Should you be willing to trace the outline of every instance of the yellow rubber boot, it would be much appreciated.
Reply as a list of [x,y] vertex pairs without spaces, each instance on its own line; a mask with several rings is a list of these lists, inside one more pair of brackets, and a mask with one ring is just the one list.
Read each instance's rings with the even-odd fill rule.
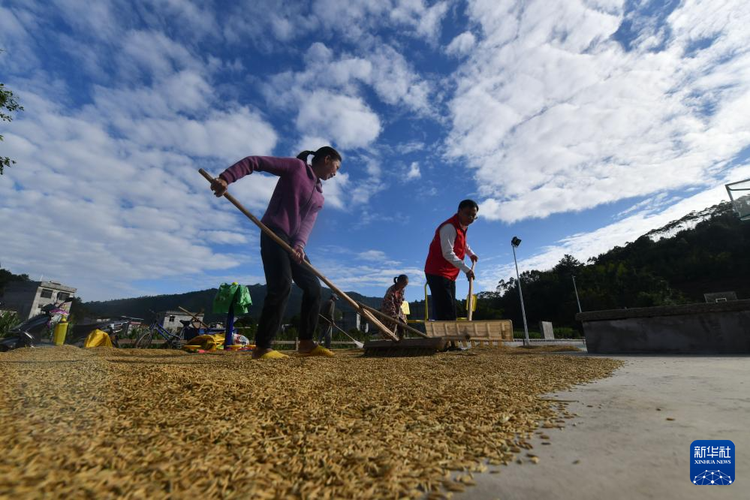
[[330,350],[326,348],[319,345],[317,345],[309,352],[303,353],[299,353],[299,356],[304,357],[310,357],[314,356],[323,357],[334,357],[334,353]]
[[288,358],[288,356],[287,355],[275,350],[272,350],[259,357],[258,359],[279,359]]

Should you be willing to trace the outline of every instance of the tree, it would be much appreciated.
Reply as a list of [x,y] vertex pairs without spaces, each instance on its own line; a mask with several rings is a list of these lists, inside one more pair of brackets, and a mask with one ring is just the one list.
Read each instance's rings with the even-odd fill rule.
[[72,323],[82,323],[85,317],[94,316],[85,306],[80,298],[74,295],[71,302],[70,311],[68,321]]
[[29,281],[29,275],[25,274],[16,275],[9,271],[0,267],[0,294],[1,296],[7,284],[13,282],[18,282]]
[[[4,84],[0,82],[0,120],[9,122],[13,120],[12,113],[14,112],[21,111],[24,109],[17,101],[12,91],[6,88]],[[3,175],[3,169],[15,163],[15,161],[6,156],[0,156],[0,175]],[[0,142],[4,139],[0,134]]]

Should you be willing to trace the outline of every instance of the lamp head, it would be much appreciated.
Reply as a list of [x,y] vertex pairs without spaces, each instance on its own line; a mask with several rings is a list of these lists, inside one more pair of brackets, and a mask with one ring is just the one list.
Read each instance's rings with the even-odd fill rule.
[[511,241],[512,246],[514,247],[518,247],[520,244],[522,240],[515,236],[514,236]]

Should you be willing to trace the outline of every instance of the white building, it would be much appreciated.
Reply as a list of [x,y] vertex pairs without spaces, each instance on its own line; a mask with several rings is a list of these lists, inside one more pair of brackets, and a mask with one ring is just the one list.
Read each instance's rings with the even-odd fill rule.
[[[11,282],[7,284],[2,298],[3,308],[16,311],[20,319],[24,321],[40,313],[43,307],[48,304],[60,304],[76,293],[77,289],[52,281],[26,281],[24,282]],[[68,311],[70,302],[62,305]]]
[[[176,332],[180,330],[183,326],[182,321],[193,321],[193,317],[188,314],[181,311],[164,311],[159,313],[159,321],[162,326],[169,331]],[[199,313],[194,315],[202,322],[204,315],[204,313]]]

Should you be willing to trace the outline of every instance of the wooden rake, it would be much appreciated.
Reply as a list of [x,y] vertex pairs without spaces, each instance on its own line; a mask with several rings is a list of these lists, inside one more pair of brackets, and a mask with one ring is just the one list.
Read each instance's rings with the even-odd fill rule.
[[[424,333],[405,324],[399,323],[396,325],[421,338],[405,338],[397,342],[390,340],[368,340],[364,345],[364,356],[423,356],[432,355],[444,350],[447,345],[447,341],[442,338],[433,338],[429,337]],[[358,303],[361,307],[372,313],[390,321],[395,321],[393,318],[373,308],[362,303]]]
[[[376,318],[371,312],[363,307],[356,301],[347,295],[337,287],[321,273],[308,262],[303,260],[301,265],[313,273],[341,298],[344,300],[371,324],[378,328],[381,332],[394,341],[399,342],[397,335]],[[268,236],[272,239],[291,255],[295,255],[293,249],[251,213],[227,191],[222,196],[228,200],[254,223]],[[207,180],[212,183],[215,179],[203,169],[199,169],[199,173]]]

